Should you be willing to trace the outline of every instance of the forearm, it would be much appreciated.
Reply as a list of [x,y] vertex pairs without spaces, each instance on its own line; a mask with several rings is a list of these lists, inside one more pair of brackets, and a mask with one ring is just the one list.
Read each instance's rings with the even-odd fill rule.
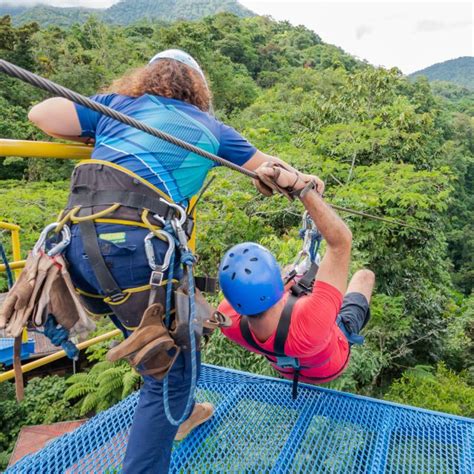
[[329,205],[325,203],[322,197],[316,191],[309,191],[301,200],[304,206],[317,227],[330,247],[346,247],[351,245],[352,235],[350,230],[344,222]]

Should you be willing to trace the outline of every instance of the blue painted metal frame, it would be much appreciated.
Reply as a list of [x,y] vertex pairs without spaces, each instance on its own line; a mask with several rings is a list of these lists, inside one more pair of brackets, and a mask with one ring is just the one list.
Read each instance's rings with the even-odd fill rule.
[[[212,366],[204,365],[197,393],[198,401],[209,400],[216,405],[215,415],[210,421],[196,429],[183,442],[175,443],[170,472],[262,472],[275,474],[291,472],[374,473],[400,473],[441,472],[461,474],[472,474],[474,470],[474,420],[339,392],[301,383],[298,400],[291,400],[291,382]],[[75,431],[59,438],[37,453],[24,458],[7,471],[13,473],[60,473],[119,472],[133,415],[139,396],[135,393],[117,405],[93,418]]]

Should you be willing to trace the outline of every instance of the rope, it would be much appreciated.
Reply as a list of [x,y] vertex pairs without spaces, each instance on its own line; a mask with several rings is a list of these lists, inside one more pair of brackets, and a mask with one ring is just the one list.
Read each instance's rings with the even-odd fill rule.
[[9,288],[10,290],[13,285],[13,276],[9,263],[3,244],[0,241],[0,255],[5,266],[7,276],[7,280],[8,290]]
[[61,346],[65,352],[68,358],[74,360],[78,360],[79,356],[79,351],[73,342],[69,341],[69,331],[65,328],[58,324],[56,318],[50,313],[44,325],[44,329],[43,334],[49,338],[52,343],[56,346]]
[[191,252],[187,251],[182,253],[181,259],[181,263],[185,266],[188,277],[189,309],[189,322],[188,326],[189,332],[191,367],[191,377],[187,402],[184,410],[179,419],[175,419],[172,414],[169,406],[168,383],[168,373],[163,381],[163,402],[165,414],[170,424],[174,426],[179,426],[187,419],[194,404],[194,396],[197,380],[197,369],[196,346],[196,341],[194,328],[195,310],[195,301],[194,297],[195,293],[193,272],[192,270],[195,259]]
[[[251,178],[256,179],[257,177],[256,173],[246,169],[214,154],[201,149],[167,133],[134,119],[111,108],[99,103],[54,82],[15,65],[5,60],[0,59],[0,71],[12,77],[17,78],[36,87],[51,93],[65,98],[134,128],[166,141],[221,165],[239,172]],[[420,231],[425,232],[428,230],[399,221],[375,216],[367,213],[336,205],[330,204],[334,209],[363,217],[385,222],[390,224],[414,229]]]

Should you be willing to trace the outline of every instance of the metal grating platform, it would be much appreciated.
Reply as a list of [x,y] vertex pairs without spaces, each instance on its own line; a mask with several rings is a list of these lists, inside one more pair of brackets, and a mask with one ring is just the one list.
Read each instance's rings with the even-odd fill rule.
[[[231,472],[264,473],[441,473],[472,474],[474,470],[474,420],[412,408],[307,385],[300,385],[298,400],[292,402],[290,382],[204,365],[196,398],[214,403],[216,407],[215,416],[174,447],[170,472],[183,473]],[[133,394],[119,404],[95,417],[72,433],[62,436],[37,453],[26,457],[10,468],[7,473],[61,473],[120,472],[120,466],[138,394]]]

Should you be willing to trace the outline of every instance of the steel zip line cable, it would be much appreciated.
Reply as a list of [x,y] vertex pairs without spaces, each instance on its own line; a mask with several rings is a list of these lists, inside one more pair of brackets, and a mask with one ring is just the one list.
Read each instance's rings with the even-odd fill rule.
[[[158,138],[166,141],[219,164],[239,172],[251,178],[257,179],[256,173],[246,169],[214,154],[201,149],[167,133],[146,124],[104,105],[94,101],[80,94],[2,59],[0,59],[0,71],[12,77],[17,78],[38,88],[72,101],[127,125],[135,128]],[[336,205],[330,204],[334,209],[349,213],[399,226],[410,228],[425,232],[427,230],[397,220],[389,219],[377,216]]]

